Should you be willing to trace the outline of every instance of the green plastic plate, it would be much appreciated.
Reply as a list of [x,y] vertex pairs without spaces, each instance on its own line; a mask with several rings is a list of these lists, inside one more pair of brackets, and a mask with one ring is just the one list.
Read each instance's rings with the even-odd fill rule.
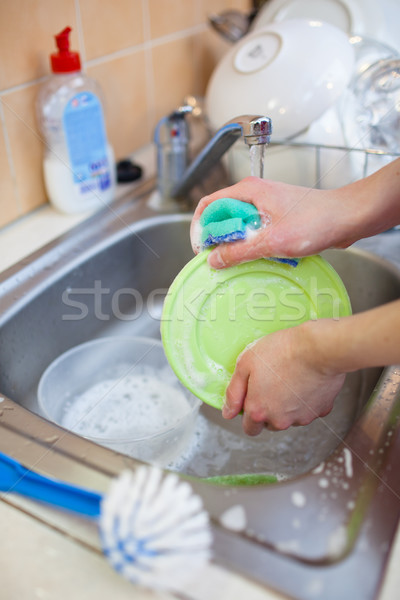
[[237,357],[249,343],[278,330],[294,326],[311,319],[324,318],[336,318],[352,314],[349,297],[342,281],[331,265],[318,255],[300,259],[296,267],[271,259],[260,259],[220,270],[211,269],[206,261],[210,250],[205,250],[189,262],[176,277],[169,290],[164,303],[161,327],[162,340],[168,361],[181,382],[201,400],[217,408],[222,408],[225,391],[234,370]]

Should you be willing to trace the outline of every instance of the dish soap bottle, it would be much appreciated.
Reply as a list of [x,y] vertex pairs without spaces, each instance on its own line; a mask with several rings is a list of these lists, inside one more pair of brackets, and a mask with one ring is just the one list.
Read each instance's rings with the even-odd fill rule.
[[42,86],[37,99],[37,110],[39,122],[45,141],[44,163],[43,164],[45,184],[49,200],[60,211],[66,213],[82,212],[104,207],[112,201],[115,189],[115,168],[113,151],[107,139],[99,86],[95,81],[84,74],[81,70],[79,53],[69,51],[69,35],[72,29],[68,27],[55,36],[58,52],[50,55],[52,74]]

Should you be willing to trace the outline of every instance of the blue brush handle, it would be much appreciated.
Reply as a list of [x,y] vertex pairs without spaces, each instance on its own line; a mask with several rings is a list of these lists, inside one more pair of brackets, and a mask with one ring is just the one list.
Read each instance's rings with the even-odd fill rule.
[[102,498],[100,494],[81,488],[41,475],[30,470],[21,465],[18,461],[0,452],[0,490],[9,493],[16,493],[83,515],[95,518],[100,515],[100,505]]

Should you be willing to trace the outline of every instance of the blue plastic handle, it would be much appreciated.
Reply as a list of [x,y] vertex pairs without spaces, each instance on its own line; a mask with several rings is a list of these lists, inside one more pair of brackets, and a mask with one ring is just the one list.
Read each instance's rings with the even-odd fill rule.
[[14,459],[0,452],[0,490],[7,493],[16,493],[37,500],[89,517],[96,518],[100,516],[100,504],[102,499],[102,495],[83,488],[77,487],[55,479],[41,475],[30,470]]

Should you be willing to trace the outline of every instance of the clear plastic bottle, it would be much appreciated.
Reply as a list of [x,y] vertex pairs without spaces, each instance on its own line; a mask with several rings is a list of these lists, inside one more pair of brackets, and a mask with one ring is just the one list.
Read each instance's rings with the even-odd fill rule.
[[113,151],[107,139],[101,100],[101,92],[97,83],[82,72],[79,53],[69,51],[69,36],[71,29],[68,27],[55,37],[58,51],[50,56],[52,74],[42,86],[37,99],[37,114],[45,144],[43,169],[46,188],[49,200],[60,211],[66,213],[82,212],[104,207],[112,201],[115,189],[115,164]]

